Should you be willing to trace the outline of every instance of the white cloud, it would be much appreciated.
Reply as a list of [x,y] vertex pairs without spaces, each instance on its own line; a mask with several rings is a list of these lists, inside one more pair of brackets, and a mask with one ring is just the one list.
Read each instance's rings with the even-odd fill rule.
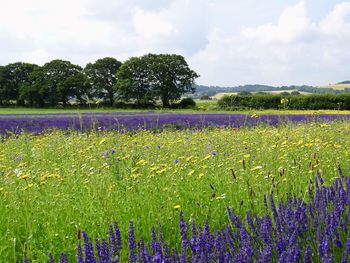
[[301,37],[309,31],[311,26],[309,19],[306,13],[305,5],[303,1],[302,1],[297,4],[293,6],[286,8],[280,16],[276,25],[270,23],[259,26],[255,28],[250,27],[246,28],[242,31],[242,35],[265,43],[274,42],[279,41],[277,42],[289,43],[296,40]]
[[333,9],[333,10],[320,24],[320,28],[321,32],[327,35],[343,37],[344,36],[350,37],[350,2],[344,2],[339,4]]
[[146,38],[150,38],[163,37],[169,36],[174,33],[176,33],[176,29],[174,27],[167,19],[164,13],[160,12],[154,13],[156,12],[148,12],[138,8],[135,15],[133,20],[136,33]]

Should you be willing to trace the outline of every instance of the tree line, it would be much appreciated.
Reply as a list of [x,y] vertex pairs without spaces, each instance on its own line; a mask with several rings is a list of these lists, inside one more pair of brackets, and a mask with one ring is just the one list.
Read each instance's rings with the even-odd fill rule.
[[195,91],[194,80],[200,76],[189,67],[183,56],[175,54],[148,54],[138,57],[132,57],[123,63],[112,57],[106,57],[98,60],[93,63],[89,63],[83,68],[68,61],[57,59],[40,66],[35,64],[19,62],[0,67],[0,105],[17,104],[15,105],[34,107],[55,106],[60,105],[65,106],[72,103],[86,104],[92,101],[112,106],[117,102],[132,103],[140,107],[161,101],[163,107],[168,107],[173,103],[181,98],[183,94]]
[[315,94],[303,95],[295,93],[286,96],[285,94],[242,94],[225,96],[218,101],[218,106],[220,109],[229,110],[264,109],[280,109],[303,110],[323,110],[327,109],[332,110],[350,110],[350,93],[332,94]]

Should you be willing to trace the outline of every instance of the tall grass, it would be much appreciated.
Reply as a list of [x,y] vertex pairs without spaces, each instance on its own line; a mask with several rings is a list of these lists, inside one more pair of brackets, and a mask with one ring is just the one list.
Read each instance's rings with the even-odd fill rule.
[[46,260],[49,251],[58,252],[65,251],[71,259],[75,257],[77,234],[82,229],[88,232],[92,239],[106,235],[106,226],[117,219],[123,234],[127,233],[129,220],[134,220],[136,236],[148,237],[152,226],[161,223],[163,227],[164,239],[171,244],[178,240],[178,218],[180,209],[202,225],[207,218],[211,227],[223,226],[227,220],[226,207],[233,207],[238,215],[244,215],[248,209],[257,214],[264,212],[262,201],[264,195],[272,192],[276,199],[284,198],[288,192],[307,200],[307,188],[315,177],[317,171],[323,176],[326,183],[330,183],[337,175],[337,167],[340,163],[344,170],[349,170],[350,144],[349,134],[350,123],[338,122],[333,124],[319,123],[293,125],[287,124],[276,127],[261,126],[250,128],[220,129],[216,128],[199,131],[165,131],[158,133],[143,131],[123,133],[111,132],[97,132],[85,133],[54,131],[38,136],[23,134],[3,139],[0,144],[0,258],[6,261],[21,261],[25,252],[29,258],[42,262]]

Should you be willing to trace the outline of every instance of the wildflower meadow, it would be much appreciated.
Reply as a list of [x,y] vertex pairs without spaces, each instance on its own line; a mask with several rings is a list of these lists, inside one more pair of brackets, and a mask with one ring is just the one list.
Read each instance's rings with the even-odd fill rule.
[[350,183],[348,175],[350,170],[350,123],[345,120],[326,121],[310,121],[301,123],[281,122],[271,125],[263,123],[257,125],[192,127],[177,129],[150,130],[144,129],[115,130],[111,129],[73,130],[52,129],[45,132],[33,133],[9,133],[1,138],[0,148],[0,258],[6,262],[236,262],[349,262],[350,244],[349,226],[350,214]]

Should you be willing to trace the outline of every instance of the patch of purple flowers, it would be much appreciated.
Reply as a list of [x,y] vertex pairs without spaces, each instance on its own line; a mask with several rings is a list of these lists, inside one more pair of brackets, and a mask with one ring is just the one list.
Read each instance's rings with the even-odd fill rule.
[[197,128],[201,128],[213,126],[220,127],[230,127],[253,126],[262,123],[270,125],[276,125],[279,123],[290,122],[295,123],[315,121],[332,121],[338,119],[342,119],[349,120],[349,115],[324,114],[314,115],[309,114],[293,115],[261,115],[257,117],[253,117],[245,114],[201,114],[167,113],[138,112],[129,114],[123,113],[85,113],[81,115],[73,114],[32,114],[18,115],[14,114],[10,115],[0,115],[0,134],[13,133],[19,133],[23,131],[35,133],[40,133],[49,129],[61,129],[65,130],[69,129],[78,130],[117,130],[122,131],[127,130],[150,129],[165,129],[169,128],[174,129]]
[[[151,231],[151,241],[148,245],[141,239],[137,241],[132,221],[129,226],[127,254],[129,262],[250,262],[283,262],[287,263],[296,262],[350,262],[350,234],[349,230],[350,216],[350,177],[342,175],[329,186],[325,186],[321,177],[317,176],[314,190],[309,187],[309,200],[306,204],[302,199],[288,195],[287,200],[280,201],[276,204],[271,194],[268,203],[265,197],[266,212],[263,216],[252,215],[248,210],[246,218],[241,218],[235,214],[233,209],[228,208],[229,223],[222,229],[212,231],[207,222],[200,228],[193,219],[191,225],[185,220],[182,212],[180,212],[179,227],[181,239],[178,244],[179,252],[175,249],[170,250],[169,245],[163,240],[161,226],[158,226],[158,235],[153,227]],[[79,242],[77,257],[79,263],[97,262],[104,263],[112,263],[121,262],[122,244],[118,226],[115,222],[110,228],[108,240],[97,240],[94,247],[85,231],[83,233],[84,241],[83,250]],[[67,262],[66,255],[62,253],[58,262]],[[54,262],[52,256],[49,262]],[[24,262],[28,262],[26,256]]]

